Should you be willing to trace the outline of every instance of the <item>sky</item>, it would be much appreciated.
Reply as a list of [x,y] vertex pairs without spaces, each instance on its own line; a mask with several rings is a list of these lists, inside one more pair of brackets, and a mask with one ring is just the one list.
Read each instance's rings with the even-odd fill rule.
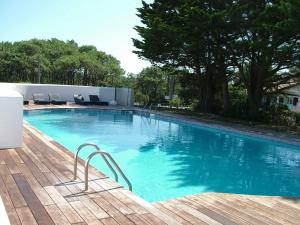
[[[122,68],[127,72],[138,73],[144,68],[150,65],[150,63],[140,59],[132,52],[134,49],[131,38],[139,37],[133,28],[136,25],[141,25],[139,19],[136,15],[136,9],[142,5],[140,0],[0,0],[0,41],[11,41],[11,42],[35,38],[44,39],[57,38],[63,40],[74,40],[80,45],[94,45],[100,50],[112,55],[120,60]],[[152,2],[150,0],[145,2]]]

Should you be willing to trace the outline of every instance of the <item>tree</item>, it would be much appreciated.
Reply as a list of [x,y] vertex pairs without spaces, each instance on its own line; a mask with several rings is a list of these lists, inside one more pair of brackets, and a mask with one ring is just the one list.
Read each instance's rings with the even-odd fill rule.
[[143,7],[137,10],[144,26],[135,26],[143,40],[133,39],[134,44],[137,49],[136,53],[141,57],[149,59],[150,61],[178,69],[189,71],[188,75],[199,84],[197,97],[204,111],[212,112],[213,104],[217,91],[220,91],[222,96],[224,96],[224,109],[228,109],[229,100],[226,69],[227,71],[226,54],[222,47],[225,43],[227,25],[224,19],[224,10],[226,6],[222,1],[166,1],[158,0],[151,4],[143,3]]
[[[241,80],[247,89],[249,112],[250,118],[256,118],[262,98],[271,89],[286,81],[300,75],[292,70],[299,63],[300,43],[299,19],[300,0],[260,0],[254,1],[250,0],[226,1],[215,0],[209,1],[203,0],[170,1],[156,0],[152,3],[144,3],[137,11],[143,25],[135,27],[141,39],[133,39],[134,46],[138,49],[134,52],[140,57],[148,59],[153,63],[181,70],[186,69],[188,78],[182,79],[182,86],[193,89],[197,89],[198,94],[194,94],[200,103],[200,109],[209,112],[214,112],[214,104],[221,100],[222,111],[226,112],[230,106],[228,83],[231,78],[232,74],[239,74]],[[248,72],[243,69],[249,66]]]
[[152,103],[156,103],[161,102],[166,94],[166,89],[167,85],[166,78],[166,73],[161,69],[157,67],[148,67],[144,69],[137,75],[136,82],[136,86],[135,91],[137,95],[141,95],[138,93],[140,93],[147,96],[145,97]]
[[232,65],[238,68],[242,81],[247,88],[249,109],[249,113],[252,118],[258,117],[258,110],[261,104],[262,97],[269,91],[282,83],[286,83],[288,80],[299,76],[299,73],[292,73],[292,70],[300,60],[300,26],[299,28],[300,19],[299,13],[300,7],[300,0],[285,0],[279,1],[269,0],[249,1],[239,1],[230,14],[231,22],[233,28],[231,32],[234,37],[234,42],[229,43],[228,48],[231,54]]
[[74,41],[63,41],[56,39],[46,40],[32,39],[32,40],[16,42],[15,43],[5,42],[0,43],[0,81],[5,82],[55,83],[60,84],[100,85],[105,86],[122,86],[122,77],[125,72],[121,67],[119,62],[116,58],[101,51],[98,51],[96,47],[88,45],[80,46]]

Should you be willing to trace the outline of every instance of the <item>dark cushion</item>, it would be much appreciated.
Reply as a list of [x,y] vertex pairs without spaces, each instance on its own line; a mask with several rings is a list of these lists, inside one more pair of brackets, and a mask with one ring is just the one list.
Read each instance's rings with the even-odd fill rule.
[[96,95],[89,95],[90,101],[93,102],[99,102],[100,101],[98,96]]
[[84,99],[82,95],[80,94],[78,95],[74,95],[74,99],[75,103],[79,103],[84,102]]

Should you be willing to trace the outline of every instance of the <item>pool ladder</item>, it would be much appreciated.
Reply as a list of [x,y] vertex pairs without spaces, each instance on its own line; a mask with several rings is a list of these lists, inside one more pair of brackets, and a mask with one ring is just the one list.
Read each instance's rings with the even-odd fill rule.
[[95,148],[96,151],[90,154],[88,157],[84,167],[84,171],[85,177],[84,181],[85,185],[85,190],[88,190],[88,178],[89,168],[89,164],[92,158],[97,155],[100,155],[106,164],[110,169],[114,175],[116,181],[118,181],[118,175],[115,169],[119,172],[127,184],[130,191],[132,191],[132,187],[131,183],[127,177],[112,157],[109,153],[101,150],[97,145],[89,143],[86,143],[79,146],[74,157],[74,180],[78,179],[77,178],[77,167],[79,155],[80,151],[86,147],[91,147]]
[[151,110],[152,108],[153,103],[152,105],[152,103],[150,104],[147,103],[143,108],[143,110]]

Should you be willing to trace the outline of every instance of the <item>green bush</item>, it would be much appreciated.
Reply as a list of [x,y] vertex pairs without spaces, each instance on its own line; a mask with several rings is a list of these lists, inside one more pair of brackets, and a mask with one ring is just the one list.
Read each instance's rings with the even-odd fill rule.
[[140,92],[137,92],[135,95],[135,101],[142,105],[144,105],[148,103],[149,101],[149,96],[144,94]]
[[180,98],[177,97],[175,98],[171,100],[170,100],[169,104],[173,107],[179,108],[182,104],[182,102]]
[[300,117],[299,113],[289,110],[287,106],[282,104],[273,104],[272,106],[271,104],[269,111],[266,112],[265,115],[266,113],[265,121],[269,123],[270,124],[281,126],[295,127],[296,125],[300,123]]
[[200,106],[199,101],[200,100],[195,99],[191,101],[190,107],[192,111],[198,111],[200,107],[199,104]]
[[229,87],[229,92],[231,103],[230,107],[227,113],[228,116],[238,118],[247,118],[247,113],[248,115],[247,108],[248,110],[247,97],[247,92],[244,88],[232,86]]

